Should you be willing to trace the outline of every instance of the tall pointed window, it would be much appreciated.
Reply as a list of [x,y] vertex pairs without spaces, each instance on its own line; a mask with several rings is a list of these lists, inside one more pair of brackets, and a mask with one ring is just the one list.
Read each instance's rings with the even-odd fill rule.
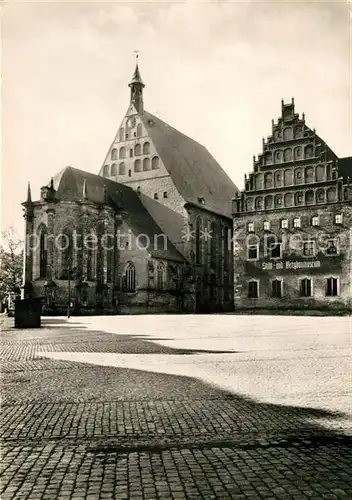
[[210,264],[213,269],[216,265],[217,249],[218,230],[216,222],[211,223],[210,243]]
[[39,257],[40,263],[40,278],[46,278],[47,276],[47,233],[45,228],[42,228],[40,235],[40,259]]
[[165,286],[165,267],[163,263],[159,263],[157,267],[157,288],[159,291],[164,290]]
[[123,290],[129,292],[134,292],[136,289],[136,271],[135,267],[133,263],[129,262],[126,267],[125,270],[123,277]]
[[97,239],[95,233],[92,231],[86,239],[86,250],[87,254],[86,271],[87,280],[95,280],[96,268],[97,245]]

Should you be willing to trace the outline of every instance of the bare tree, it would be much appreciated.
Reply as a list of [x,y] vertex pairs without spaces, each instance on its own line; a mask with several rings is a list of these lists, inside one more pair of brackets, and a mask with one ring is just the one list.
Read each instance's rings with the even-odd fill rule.
[[10,228],[2,232],[2,240],[0,250],[0,300],[3,301],[11,294],[20,295],[22,282],[23,260],[23,241],[19,238],[14,229]]

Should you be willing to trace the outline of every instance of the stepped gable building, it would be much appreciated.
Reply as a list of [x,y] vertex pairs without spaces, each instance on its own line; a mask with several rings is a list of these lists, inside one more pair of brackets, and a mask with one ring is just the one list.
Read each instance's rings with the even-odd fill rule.
[[263,143],[262,153],[253,162],[253,170],[245,179],[245,189],[233,199],[235,288],[235,308],[249,310],[272,309],[326,309],[351,311],[351,260],[350,233],[352,222],[352,186],[349,181],[352,174],[352,157],[338,158],[325,142],[306,124],[304,114],[300,117],[295,111],[294,100],[288,104],[282,102],[281,116],[276,123],[272,120],[272,134]]
[[98,176],[69,166],[57,174],[41,191],[40,200],[33,202],[29,191],[24,207],[26,226],[26,254],[24,270],[24,296],[42,296],[47,313],[64,313],[69,302],[76,314],[231,311],[233,307],[233,262],[231,200],[238,190],[216,161],[205,148],[144,110],[143,99],[143,84],[137,64],[130,86],[131,95],[129,107]]

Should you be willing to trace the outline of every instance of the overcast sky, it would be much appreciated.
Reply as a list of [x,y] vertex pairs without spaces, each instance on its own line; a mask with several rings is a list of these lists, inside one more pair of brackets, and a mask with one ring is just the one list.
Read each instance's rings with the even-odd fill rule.
[[351,21],[348,2],[211,2],[109,2],[16,2],[10,0],[2,10],[3,138],[3,226],[13,225],[21,231],[23,226],[21,203],[25,199],[27,180],[31,181],[33,198],[38,200],[40,186],[46,184],[54,174],[67,165],[97,173],[128,105],[129,97],[128,83],[134,70],[133,50],[140,50],[140,68],[145,84],[145,108],[207,147],[238,186],[243,189],[243,175],[252,169],[252,155],[260,153],[262,140],[271,130],[271,120],[280,114],[281,98],[288,102],[295,96],[296,112],[305,112],[307,121],[339,156],[351,155],[350,89],[351,83],[350,65]]

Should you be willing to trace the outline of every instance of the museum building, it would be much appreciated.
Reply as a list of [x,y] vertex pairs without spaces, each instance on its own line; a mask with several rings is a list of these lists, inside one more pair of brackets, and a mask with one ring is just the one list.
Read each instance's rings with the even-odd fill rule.
[[276,124],[272,119],[272,132],[263,143],[263,151],[253,159],[253,170],[245,178],[245,187],[233,200],[234,242],[234,301],[236,310],[295,310],[299,309],[351,311],[351,268],[352,186],[349,181],[352,174],[352,157],[338,158],[328,145],[306,123],[304,113],[301,117],[295,111],[294,99],[289,104],[281,103],[281,115]]

